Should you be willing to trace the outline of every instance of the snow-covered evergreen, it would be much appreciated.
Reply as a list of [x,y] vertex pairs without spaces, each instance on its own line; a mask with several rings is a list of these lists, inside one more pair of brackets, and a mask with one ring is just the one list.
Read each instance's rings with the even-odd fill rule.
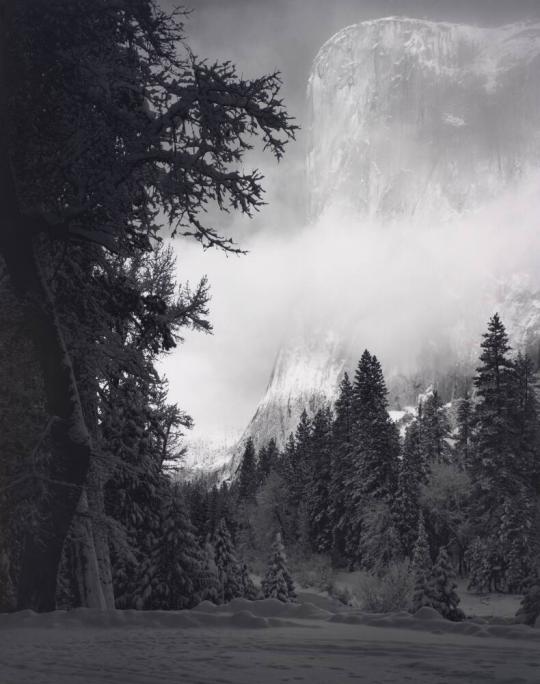
[[492,555],[489,542],[476,537],[471,543],[466,554],[466,558],[469,574],[468,589],[480,592],[488,592],[491,584],[492,568]]
[[253,440],[250,436],[245,445],[239,472],[238,477],[238,495],[241,500],[247,502],[253,502],[258,483],[257,466],[256,455]]
[[426,480],[426,471],[419,424],[415,421],[409,427],[406,432],[399,469],[398,481],[396,495],[392,502],[392,509],[394,514],[396,527],[398,531],[400,544],[404,555],[410,558],[418,535],[418,523],[420,508],[419,500],[420,494],[420,487]]
[[536,570],[533,575],[528,580],[529,585],[524,595],[519,609],[516,616],[518,620],[530,625],[534,625],[540,616],[540,573]]
[[432,568],[432,563],[428,541],[425,527],[423,514],[421,513],[418,520],[417,537],[413,552],[411,568],[414,579],[414,592],[412,602],[412,611],[415,612],[424,606],[430,606],[432,598],[431,584]]
[[162,502],[159,533],[155,535],[154,545],[142,560],[134,600],[135,606],[140,609],[177,610],[194,606],[211,593],[212,578],[208,570],[208,560],[196,537],[195,530],[189,520],[185,506],[178,496],[172,491]]
[[265,575],[262,584],[262,591],[265,598],[275,598],[285,603],[296,600],[296,593],[294,583],[287,567],[287,562],[285,552],[281,538],[281,534],[277,532],[274,540]]
[[456,592],[457,586],[455,579],[455,573],[445,548],[441,547],[431,573],[430,600],[429,604],[439,612],[446,618],[454,621],[463,619],[465,617],[462,611],[458,607],[460,599]]
[[242,571],[241,565],[237,557],[233,542],[225,520],[221,519],[216,530],[213,541],[214,553],[214,560],[217,568],[219,584],[219,595],[221,602],[228,602],[234,598],[243,596]]
[[310,455],[311,465],[306,493],[309,527],[309,539],[312,550],[317,553],[324,553],[330,551],[332,547],[333,535],[330,503],[332,436],[332,415],[329,408],[318,410],[314,417],[310,439]]

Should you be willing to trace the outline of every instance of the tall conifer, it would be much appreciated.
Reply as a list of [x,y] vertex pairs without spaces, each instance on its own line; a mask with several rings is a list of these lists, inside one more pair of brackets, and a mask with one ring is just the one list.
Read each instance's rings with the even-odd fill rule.
[[464,619],[464,614],[458,607],[460,600],[456,592],[457,586],[455,579],[455,573],[445,548],[441,547],[435,564],[432,571],[431,590],[431,606],[441,613],[445,618],[456,621]]
[[332,428],[332,453],[331,476],[329,501],[333,532],[332,552],[334,563],[339,564],[345,557],[345,550],[346,528],[348,524],[348,510],[347,485],[350,477],[351,467],[351,444],[354,418],[353,409],[353,387],[346,372],[340,384],[338,396],[334,407],[335,417]]
[[417,539],[413,551],[412,563],[411,568],[414,579],[414,591],[412,605],[412,611],[415,612],[424,606],[431,606],[431,586],[432,564],[428,541],[424,522],[424,518],[421,513],[418,520]]
[[332,417],[329,407],[318,411],[313,419],[311,437],[311,466],[307,492],[307,498],[309,529],[309,537],[312,549],[316,552],[322,553],[330,551],[332,544],[332,525],[330,507],[331,464],[331,441]]
[[419,503],[420,485],[426,482],[426,469],[418,422],[413,422],[406,431],[402,458],[399,467],[399,473],[397,491],[392,503],[392,508],[396,526],[404,555],[408,557],[412,556],[413,550],[418,532],[418,521],[420,510]]
[[499,507],[501,499],[513,489],[512,465],[516,455],[516,426],[515,422],[516,380],[515,365],[509,357],[510,348],[507,333],[497,313],[489,320],[488,331],[483,335],[482,350],[480,357],[481,364],[477,369],[475,384],[479,401],[475,408],[475,443],[471,467],[478,513],[492,515]]
[[238,495],[240,500],[249,503],[254,502],[258,483],[257,464],[253,440],[250,436],[246,442],[243,453],[242,460],[240,467],[238,481]]
[[214,554],[214,558],[217,569],[220,586],[220,598],[222,602],[227,602],[234,598],[243,596],[242,573],[242,569],[239,561],[237,557],[231,537],[225,521],[222,518],[219,523],[213,540]]

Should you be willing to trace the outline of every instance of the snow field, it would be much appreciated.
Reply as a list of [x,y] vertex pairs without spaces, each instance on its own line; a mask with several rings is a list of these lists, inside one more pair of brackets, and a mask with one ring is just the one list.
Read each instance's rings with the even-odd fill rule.
[[221,607],[205,602],[190,611],[117,611],[103,612],[86,609],[39,614],[28,611],[0,616],[0,684],[99,684],[107,682],[115,684],[261,684],[308,681],[312,684],[330,684],[348,682],[442,684],[459,683],[537,684],[540,678],[540,629],[516,625],[487,624],[480,620],[454,623],[443,620],[433,609],[425,608],[413,616],[407,613],[378,615],[345,608],[336,612],[332,600],[313,596],[317,603],[284,604],[274,599],[255,601],[236,599]]

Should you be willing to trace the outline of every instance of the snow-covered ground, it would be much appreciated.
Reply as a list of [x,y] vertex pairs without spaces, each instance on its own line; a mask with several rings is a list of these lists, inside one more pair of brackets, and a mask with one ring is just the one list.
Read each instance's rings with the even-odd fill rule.
[[538,683],[540,670],[540,629],[516,625],[494,625],[477,622],[451,623],[441,619],[429,608],[416,617],[403,613],[382,616],[344,609],[336,612],[335,605],[317,597],[317,604],[284,605],[274,600],[251,602],[241,599],[219,608],[207,603],[191,611],[171,612],[120,611],[101,613],[84,609],[40,615],[27,612],[0,616],[0,684],[119,684],[262,684],[305,681],[311,684],[330,684],[348,682],[437,684],[495,682],[507,684]]

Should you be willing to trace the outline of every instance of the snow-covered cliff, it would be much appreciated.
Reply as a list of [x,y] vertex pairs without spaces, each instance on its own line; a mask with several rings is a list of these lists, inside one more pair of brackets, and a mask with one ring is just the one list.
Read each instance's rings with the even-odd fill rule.
[[310,114],[310,146],[307,163],[311,214],[315,217],[331,204],[341,204],[370,216],[444,219],[478,205],[538,164],[540,149],[540,24],[521,24],[489,29],[412,19],[392,17],[349,26],[330,38],[316,55],[308,87]]
[[347,356],[339,338],[331,331],[310,337],[302,336],[284,346],[278,353],[267,389],[249,426],[249,433],[254,439],[256,446],[264,444],[272,437],[276,438],[279,446],[283,446],[290,432],[298,422],[304,408],[312,414],[324,404],[335,400],[338,383],[347,361]]

